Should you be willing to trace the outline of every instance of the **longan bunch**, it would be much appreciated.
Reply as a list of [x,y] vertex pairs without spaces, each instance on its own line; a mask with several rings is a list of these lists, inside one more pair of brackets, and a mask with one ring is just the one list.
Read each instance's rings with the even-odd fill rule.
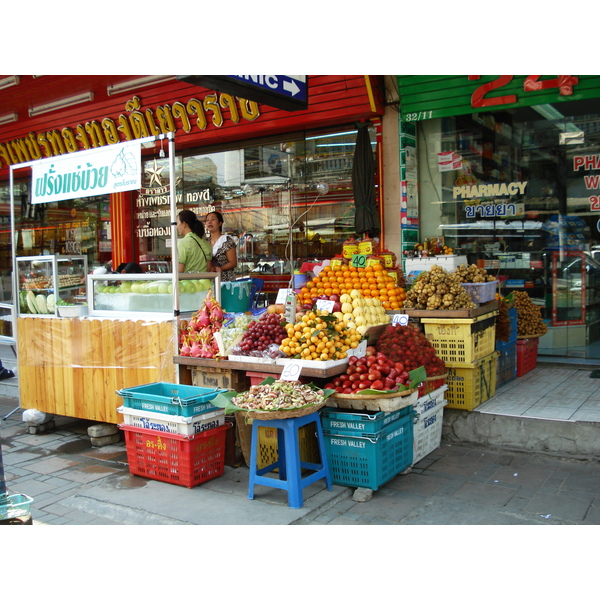
[[547,332],[547,326],[543,321],[541,315],[541,308],[533,303],[528,293],[524,291],[514,291],[515,305],[517,309],[517,334],[521,337],[542,335]]
[[455,269],[454,274],[457,275],[462,283],[483,283],[496,280],[495,276],[488,274],[486,269],[481,268],[473,264],[468,265],[460,265]]
[[433,265],[430,270],[421,273],[414,285],[406,293],[404,307],[429,310],[453,310],[463,308],[476,308],[468,292],[462,286],[460,278],[454,273],[449,273],[439,265]]

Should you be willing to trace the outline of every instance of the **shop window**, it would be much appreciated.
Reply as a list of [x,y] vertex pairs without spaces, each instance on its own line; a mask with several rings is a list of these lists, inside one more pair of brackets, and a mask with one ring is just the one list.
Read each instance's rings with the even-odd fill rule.
[[[176,158],[177,210],[189,208],[201,216],[215,209],[223,214],[225,231],[238,239],[238,275],[290,273],[292,267],[298,268],[305,261],[320,261],[341,253],[342,244],[354,230],[354,206],[352,190],[352,165],[357,131],[353,127],[342,131],[308,134],[301,139],[289,139],[225,151]],[[170,260],[169,167],[167,159],[152,159],[144,163],[144,186],[137,201],[135,219],[140,258],[144,260]],[[375,134],[373,130],[372,137],[375,152]]]

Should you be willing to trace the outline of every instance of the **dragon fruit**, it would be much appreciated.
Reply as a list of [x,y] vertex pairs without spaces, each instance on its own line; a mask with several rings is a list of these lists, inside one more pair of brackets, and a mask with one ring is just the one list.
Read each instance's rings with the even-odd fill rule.
[[214,333],[221,330],[223,323],[224,313],[220,305],[212,296],[212,290],[209,290],[203,304],[197,312],[193,314],[189,322],[181,321],[179,333],[179,355],[200,358],[220,358],[220,352]]

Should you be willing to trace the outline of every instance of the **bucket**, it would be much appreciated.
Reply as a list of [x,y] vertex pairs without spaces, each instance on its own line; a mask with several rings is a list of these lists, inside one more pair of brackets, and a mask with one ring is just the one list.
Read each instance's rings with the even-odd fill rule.
[[250,305],[250,295],[252,284],[252,279],[241,279],[243,280],[227,281],[221,283],[221,306],[224,312],[236,313],[249,311]]
[[294,274],[294,289],[300,289],[305,286],[308,280],[308,275],[306,274]]

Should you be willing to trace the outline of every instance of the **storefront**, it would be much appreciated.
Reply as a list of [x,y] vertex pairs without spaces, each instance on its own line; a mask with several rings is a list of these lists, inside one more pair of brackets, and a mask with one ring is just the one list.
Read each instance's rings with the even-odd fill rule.
[[[16,76],[5,84],[14,87],[13,101],[2,106],[0,133],[0,171],[5,229],[0,232],[1,263],[5,338],[15,337],[17,316],[34,312],[26,307],[12,306],[26,289],[48,297],[50,289],[37,287],[37,277],[56,282],[63,275],[76,275],[76,284],[69,287],[68,300],[86,299],[86,276],[97,267],[136,261],[148,272],[170,273],[172,244],[169,181],[175,181],[176,210],[188,208],[201,215],[215,209],[224,214],[225,230],[238,238],[239,274],[273,278],[272,286],[287,287],[293,271],[303,263],[341,254],[343,241],[355,231],[352,172],[357,126],[368,125],[381,193],[381,118],[384,113],[377,76],[317,76],[309,78],[309,109],[291,113],[184,83],[173,77],[46,77]],[[134,327],[145,316],[137,311],[106,320],[18,319],[22,406],[56,414],[109,422],[116,422],[114,389],[174,377],[173,355],[177,354],[176,334],[163,321],[152,327]],[[165,138],[142,144],[142,183],[139,190],[34,203],[30,167],[19,169],[19,165],[125,142],[172,134],[176,153],[172,163]],[[9,168],[13,174],[14,245],[11,241]],[[79,185],[90,186],[84,164]],[[151,345],[147,345],[140,331],[151,332]],[[76,331],[80,322],[90,329]],[[28,264],[29,257],[43,257]],[[123,155],[123,169],[129,158]]]
[[485,267],[501,281],[501,293],[507,294],[514,290],[526,291],[541,310],[549,332],[539,340],[539,354],[592,360],[600,358],[600,145],[600,76],[398,76],[401,114],[402,226],[402,250],[411,251],[415,242],[442,236],[444,244],[467,256],[469,262]]
[[[178,209],[189,208],[201,215],[216,209],[225,216],[224,230],[238,237],[239,274],[290,275],[291,268],[308,259],[320,259],[341,252],[341,244],[354,230],[354,207],[351,177],[357,123],[370,123],[372,145],[379,162],[382,106],[379,79],[371,76],[310,76],[308,110],[289,112],[184,83],[172,77],[49,77],[15,76],[6,78],[14,100],[3,102],[0,130],[0,178],[7,182],[7,166],[160,134],[174,133],[176,149],[175,174]],[[165,154],[166,142],[143,150],[142,186],[139,191],[32,205],[28,172],[16,173],[15,194],[15,217],[19,235],[16,241],[16,255],[86,254],[90,269],[107,263],[140,262],[145,269],[160,272],[170,270],[169,164]],[[3,301],[11,301],[8,184],[0,185],[4,226],[0,234],[0,252]]]

